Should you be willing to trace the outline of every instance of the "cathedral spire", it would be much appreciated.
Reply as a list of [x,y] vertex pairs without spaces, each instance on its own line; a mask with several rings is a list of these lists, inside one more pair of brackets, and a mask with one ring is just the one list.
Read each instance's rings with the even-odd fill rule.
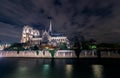
[[50,21],[49,31],[51,34],[52,30],[52,24],[50,19]]

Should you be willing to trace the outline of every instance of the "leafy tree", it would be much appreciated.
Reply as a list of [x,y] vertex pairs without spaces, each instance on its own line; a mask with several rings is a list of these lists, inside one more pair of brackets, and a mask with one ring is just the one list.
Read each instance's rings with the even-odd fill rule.
[[60,46],[61,51],[62,50],[66,50],[67,48],[67,47],[66,43],[61,43]]
[[33,48],[33,50],[36,50],[36,54],[39,55],[39,50],[38,52],[39,49],[37,45],[36,44]]
[[97,42],[95,40],[91,39],[91,40],[83,42],[82,43],[82,49],[93,50],[91,49],[96,49],[97,47],[95,42]]
[[73,48],[77,57],[78,59],[81,51],[81,42],[80,41],[76,36],[74,40],[74,44]]
[[56,51],[54,50],[56,49],[49,49],[49,51],[51,54],[52,58],[54,58],[54,55]]
[[36,54],[39,55],[39,51],[37,50],[36,49]]
[[17,51],[17,54],[19,54],[19,51],[24,50],[22,43],[15,43],[13,44],[9,47],[6,49],[4,50],[16,51]]
[[38,46],[35,45],[33,48],[33,50],[39,50]]

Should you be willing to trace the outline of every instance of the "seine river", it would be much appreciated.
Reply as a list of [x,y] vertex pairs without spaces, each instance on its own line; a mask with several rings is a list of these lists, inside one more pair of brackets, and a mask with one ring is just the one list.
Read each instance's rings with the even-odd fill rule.
[[0,78],[120,78],[120,60],[118,59],[104,59],[100,60],[96,59],[78,59],[80,60],[72,59],[42,59],[36,58],[38,59],[32,58],[0,58]]

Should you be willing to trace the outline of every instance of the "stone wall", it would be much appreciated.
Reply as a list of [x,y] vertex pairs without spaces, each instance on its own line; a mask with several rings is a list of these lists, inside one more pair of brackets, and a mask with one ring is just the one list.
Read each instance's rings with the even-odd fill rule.
[[[52,54],[48,51],[40,51],[40,49],[37,53],[37,51],[20,51],[18,54],[17,51],[0,51],[0,57],[34,57],[37,58],[35,57],[40,58],[52,58],[51,55]],[[55,52],[54,58],[76,58],[76,56],[74,50],[59,50]],[[81,57],[79,58],[97,58],[98,56],[97,57],[97,52],[94,50],[82,50],[79,56]],[[120,54],[118,52],[114,53],[116,52],[108,52],[102,51],[101,54],[101,58],[120,58]]]

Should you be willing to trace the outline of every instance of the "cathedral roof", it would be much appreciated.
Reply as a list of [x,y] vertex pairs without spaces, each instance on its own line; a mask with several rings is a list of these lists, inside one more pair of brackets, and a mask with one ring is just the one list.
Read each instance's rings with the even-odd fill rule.
[[49,34],[53,37],[60,37],[65,35],[61,33],[51,33],[53,34]]

